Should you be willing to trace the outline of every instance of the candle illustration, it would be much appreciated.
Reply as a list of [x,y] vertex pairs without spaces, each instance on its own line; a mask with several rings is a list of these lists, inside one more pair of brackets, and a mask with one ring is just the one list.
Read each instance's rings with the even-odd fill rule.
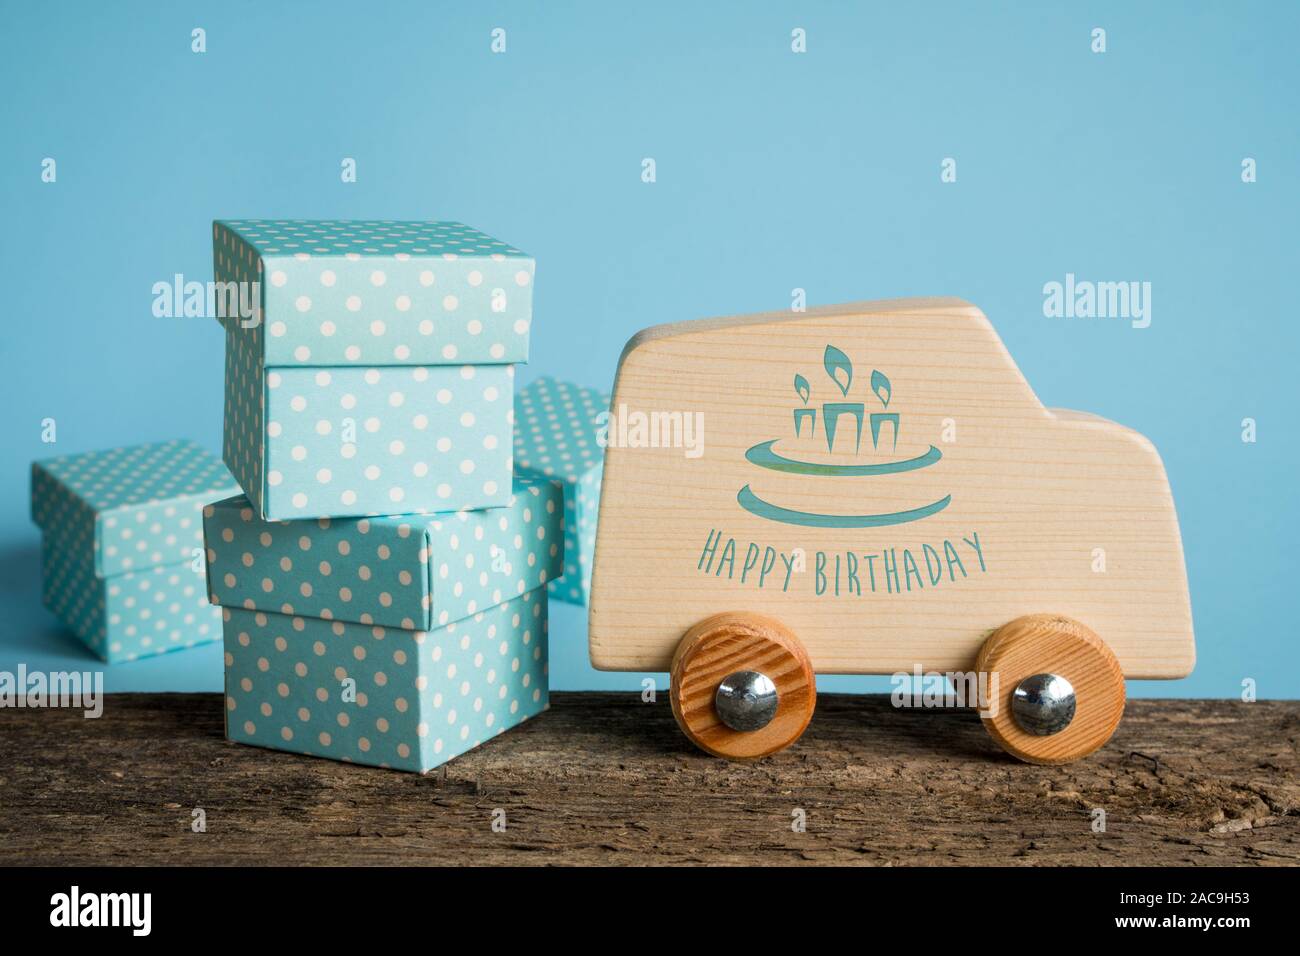
[[[906,487],[895,482],[938,463],[944,455],[932,443],[924,452],[905,458],[885,461],[857,459],[865,423],[869,422],[873,448],[878,450],[884,425],[892,425],[892,443],[896,452],[901,414],[889,410],[892,400],[892,382],[881,370],[872,369],[868,385],[882,409],[867,415],[865,402],[848,400],[854,377],[853,363],[841,349],[829,344],[824,348],[823,367],[844,400],[822,403],[822,420],[828,451],[832,453],[842,417],[850,416],[856,426],[853,456],[836,457],[835,461],[810,461],[796,457],[775,438],[761,441],[746,450],[744,459],[761,472],[803,476],[819,486],[823,480],[865,482],[883,490],[892,483],[895,488]],[[746,482],[737,492],[736,500],[744,510],[758,517],[783,524],[819,528],[877,528],[913,522],[945,510],[952,500],[949,494],[913,507],[875,513],[845,513],[808,510],[809,500],[786,503],[770,500]],[[815,437],[817,407],[810,405],[811,386],[803,374],[793,374],[794,389],[804,407],[793,408],[795,438],[801,437],[807,421],[809,438]]]
[[[878,448],[880,430],[883,424],[890,423],[893,427],[893,448],[896,449],[897,445],[899,426],[899,413],[880,412],[870,414],[870,424],[872,436],[873,448]],[[884,374],[877,370],[873,370],[871,380],[871,388],[887,410],[891,395],[891,385],[889,380]]]
[[[848,415],[854,419],[856,426],[854,453],[858,452],[860,446],[865,408],[862,402],[845,401],[822,403],[823,419],[828,451],[834,452],[835,436],[841,416]],[[824,367],[828,375],[841,391],[842,396],[846,398],[853,379],[853,370],[852,363],[846,354],[839,349],[828,344],[825,350],[823,361]]]
[[[795,436],[800,438],[802,424],[806,419],[810,424],[810,436],[815,434],[816,422],[816,409],[806,407],[793,409]],[[794,387],[802,402],[807,405],[810,395],[810,387],[805,377],[797,373],[794,378]]]

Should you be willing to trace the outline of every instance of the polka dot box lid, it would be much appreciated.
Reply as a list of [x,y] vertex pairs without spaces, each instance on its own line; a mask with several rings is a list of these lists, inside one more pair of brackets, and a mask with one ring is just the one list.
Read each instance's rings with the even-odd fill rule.
[[32,463],[31,517],[56,548],[93,550],[95,575],[102,578],[142,569],[190,561],[202,543],[201,512],[204,503],[238,492],[239,488],[221,460],[189,440],[175,440],[58,457]]
[[354,518],[271,521],[260,519],[243,495],[211,504],[203,510],[209,595],[213,605],[424,631],[456,621],[545,585],[563,571],[563,497],[558,483],[516,476],[508,506],[483,510]]
[[[216,281],[241,283],[250,305],[259,300],[265,335],[255,335],[266,367],[293,366],[504,364],[527,362],[535,260],[514,247],[457,222],[230,220],[213,223],[214,271]],[[243,324],[237,315],[222,320],[229,330]]]

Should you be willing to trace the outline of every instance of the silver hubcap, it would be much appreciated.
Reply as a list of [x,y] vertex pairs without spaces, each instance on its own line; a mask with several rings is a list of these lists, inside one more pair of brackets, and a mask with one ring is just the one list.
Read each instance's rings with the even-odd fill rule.
[[1073,686],[1065,677],[1049,673],[1041,673],[1026,678],[1016,687],[1012,699],[1012,711],[1017,723],[1027,732],[1039,736],[1049,736],[1063,731],[1074,719],[1076,708],[1076,698]]
[[722,722],[733,730],[742,731],[756,731],[768,725],[775,716],[778,708],[778,695],[774,683],[765,675],[756,671],[746,670],[733,673],[725,678],[719,686],[715,696],[715,709]]

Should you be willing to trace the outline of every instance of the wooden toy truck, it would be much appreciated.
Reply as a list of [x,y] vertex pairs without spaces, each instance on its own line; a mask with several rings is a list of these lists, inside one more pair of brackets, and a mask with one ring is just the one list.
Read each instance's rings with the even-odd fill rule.
[[793,744],[812,718],[815,674],[940,673],[974,691],[985,727],[999,744],[1021,760],[1059,764],[1090,754],[1110,738],[1123,712],[1126,678],[1183,678],[1195,664],[1192,624],[1179,529],[1166,475],[1155,447],[1137,432],[1090,414],[1043,407],[980,310],[961,300],[942,298],[873,302],[663,325],[640,332],[625,347],[613,387],[590,606],[590,656],[597,669],[670,671],[672,709],[685,735],[709,753],[730,758],[758,758]]

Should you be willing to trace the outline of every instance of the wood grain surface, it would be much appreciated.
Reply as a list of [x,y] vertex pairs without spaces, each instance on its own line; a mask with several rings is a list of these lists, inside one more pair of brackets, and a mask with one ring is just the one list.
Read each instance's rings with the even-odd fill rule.
[[[816,707],[815,677],[808,656],[796,637],[775,620],[758,615],[723,612],[697,624],[684,637],[675,655],[670,674],[670,699],[676,719],[684,734],[700,748],[720,758],[751,759],[766,756],[794,743],[805,730]],[[715,704],[718,686],[730,673],[752,669],[770,678],[778,693],[778,709],[770,724],[758,730],[738,731],[727,726],[718,715]]]
[[[1123,715],[1126,689],[1120,665],[1108,647],[1095,633],[1076,621],[1056,615],[1044,614],[1021,617],[997,630],[984,645],[976,661],[976,672],[990,674],[990,687],[996,674],[997,700],[990,713],[981,715],[986,729],[997,742],[1016,757],[1032,763],[1047,765],[1066,763],[1092,753],[1107,743]],[[1040,673],[1051,673],[1069,680],[1076,697],[1076,712],[1068,727],[1054,735],[1039,736],[1026,732],[1015,719],[1011,700],[1018,685],[1027,678]]]
[[[614,385],[594,562],[589,628],[592,663],[599,669],[664,671],[686,629],[717,612],[744,610],[777,618],[802,641],[818,674],[968,670],[988,633],[1025,613],[1057,613],[1082,621],[1111,646],[1128,678],[1177,678],[1192,671],[1193,631],[1178,521],[1163,465],[1156,449],[1140,433],[1093,415],[1045,408],[979,308],[957,299],[904,299],[680,323],[645,330],[625,348]],[[671,415],[697,423],[695,453],[672,445]],[[634,441],[633,418],[659,414],[658,448]],[[817,412],[816,423],[793,430],[797,412]],[[830,415],[839,423],[832,451],[825,426]],[[870,421],[898,415],[896,424],[880,420],[878,448]]]
[[[223,740],[221,695],[110,695],[101,720],[86,720],[70,709],[0,711],[0,831],[8,862],[35,864],[815,864],[1295,865],[1300,862],[1300,702],[1131,701],[1111,744],[1085,760],[1053,769],[1019,763],[996,747],[972,712],[893,709],[888,698],[820,694],[816,716],[796,746],[756,763],[728,763],[699,752],[680,734],[663,691],[652,704],[633,694],[554,694],[552,710],[425,777],[261,750]],[[191,832],[192,809],[205,809],[207,833]],[[1106,833],[1092,832],[1093,809],[1106,811]],[[491,829],[495,809],[505,810],[505,832]],[[790,829],[796,810],[806,813],[806,832]]]

